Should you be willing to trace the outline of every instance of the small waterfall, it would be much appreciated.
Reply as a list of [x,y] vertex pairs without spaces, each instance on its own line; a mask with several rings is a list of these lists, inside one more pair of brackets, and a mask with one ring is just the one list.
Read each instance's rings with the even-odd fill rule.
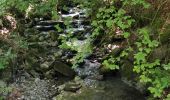
[[[82,36],[83,34],[86,39],[89,29],[91,29],[90,23],[86,20],[87,18],[87,16],[85,12],[88,10],[83,10],[78,7],[70,7],[68,11],[67,12],[69,13],[64,13],[60,12],[61,18],[61,20],[42,20],[42,17],[40,21],[40,19],[35,23],[37,23],[34,27],[38,30],[44,32],[42,31],[46,31],[47,32],[53,30],[51,31],[55,31],[59,30],[54,26],[58,25],[61,29],[63,29],[65,30],[59,33],[63,35],[66,33],[71,33],[76,36],[81,34],[77,34],[80,33],[81,33]],[[72,19],[70,20],[69,21],[71,28],[65,28],[67,27],[64,23],[65,19],[66,20],[68,19]]]

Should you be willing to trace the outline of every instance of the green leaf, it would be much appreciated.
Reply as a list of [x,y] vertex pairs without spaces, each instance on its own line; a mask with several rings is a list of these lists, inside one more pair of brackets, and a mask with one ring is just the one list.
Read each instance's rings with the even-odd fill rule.
[[112,28],[113,24],[113,20],[109,19],[108,21],[107,19],[106,25],[108,28]]
[[130,34],[129,32],[125,32],[123,33],[124,37],[125,38],[127,38],[131,35]]

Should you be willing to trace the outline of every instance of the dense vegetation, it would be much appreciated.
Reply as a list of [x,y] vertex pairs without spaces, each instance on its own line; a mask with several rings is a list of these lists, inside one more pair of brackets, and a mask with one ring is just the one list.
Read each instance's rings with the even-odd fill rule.
[[[170,32],[169,28],[170,24],[169,12],[170,8],[170,2],[167,0],[83,0],[17,0],[1,0],[0,3],[0,43],[0,73],[6,69],[14,68],[18,61],[18,59],[23,59],[29,49],[27,39],[23,33],[26,29],[28,24],[34,23],[34,18],[38,17],[51,18],[49,19],[60,20],[59,10],[67,10],[67,6],[70,2],[74,5],[80,5],[81,8],[88,9],[88,19],[92,25],[91,34],[86,40],[87,41],[84,45],[80,47],[69,45],[67,44],[67,40],[72,41],[76,39],[71,33],[67,33],[65,37],[57,37],[57,40],[62,43],[58,46],[62,49],[66,49],[69,50],[76,51],[76,55],[72,59],[71,63],[73,68],[78,67],[81,62],[92,54],[96,52],[97,47],[101,52],[105,52],[106,45],[114,43],[113,39],[120,37],[122,42],[117,46],[122,49],[115,55],[114,51],[109,53],[102,58],[101,62],[104,70],[114,70],[122,72],[127,69],[131,70],[130,73],[135,73],[135,78],[131,80],[139,82],[149,89],[150,95],[148,99],[159,100],[169,100],[170,98],[170,41]],[[65,28],[71,28],[69,23],[70,19],[68,19],[64,22],[67,27]],[[58,32],[62,32],[63,30],[59,25],[55,25]],[[126,65],[125,61],[131,61],[131,66]],[[11,19],[10,21],[8,18],[9,16]]]

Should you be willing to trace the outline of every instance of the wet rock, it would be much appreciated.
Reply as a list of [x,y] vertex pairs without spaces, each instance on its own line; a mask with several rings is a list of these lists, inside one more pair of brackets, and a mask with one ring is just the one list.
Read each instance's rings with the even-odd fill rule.
[[40,65],[40,68],[43,70],[47,70],[51,67],[48,66],[52,65],[48,62],[44,62],[44,63]]
[[120,71],[121,77],[125,79],[130,80],[132,81],[133,79],[133,81],[137,79],[134,78],[137,78],[137,73],[136,75],[133,71],[133,63],[131,63],[131,62],[127,60],[123,60],[122,63],[122,67],[121,65]]
[[78,19],[79,17],[79,13],[77,12],[73,14],[64,14],[63,13],[62,18],[69,18]]
[[138,75],[137,74],[133,72],[133,65],[134,67],[133,62],[131,62],[128,60],[123,60],[122,62],[122,66],[120,68],[119,74],[121,75],[121,79],[127,84],[130,86],[134,87],[135,88],[141,92],[143,94],[145,94],[147,90],[147,87],[143,84],[136,80],[138,80]]
[[75,72],[74,71],[71,67],[72,66],[69,66],[60,61],[56,61],[51,65],[52,67],[52,69],[53,67],[55,71],[59,72],[59,73],[64,75],[65,76],[73,78],[75,76]]
[[63,25],[64,22],[62,21],[57,21],[51,20],[47,20],[45,21],[40,21],[36,24],[38,25],[47,26],[51,25],[55,25],[59,24]]
[[75,92],[81,88],[81,84],[80,83],[76,83],[70,82],[66,84],[65,83],[64,90],[65,91]]
[[57,29],[53,26],[41,26],[39,25],[38,27],[38,25],[34,27],[36,29],[40,31],[46,31],[55,30]]

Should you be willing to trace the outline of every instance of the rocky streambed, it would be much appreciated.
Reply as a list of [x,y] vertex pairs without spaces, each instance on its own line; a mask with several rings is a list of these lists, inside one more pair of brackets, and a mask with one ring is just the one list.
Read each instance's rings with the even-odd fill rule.
[[[8,73],[12,75],[14,80],[12,83],[4,81],[5,77],[10,78],[4,75],[11,70],[1,73],[3,78],[0,82],[0,87],[1,89],[0,94],[8,100],[145,100],[143,94],[132,86],[130,86],[121,80],[120,75],[115,74],[107,75],[101,72],[101,63],[99,62],[99,58],[104,55],[98,55],[98,53],[95,53],[93,59],[89,58],[85,59],[83,63],[73,70],[69,62],[71,57],[75,55],[74,52],[57,48],[61,44],[57,40],[59,36],[64,36],[68,32],[72,34],[78,39],[74,41],[67,41],[67,43],[77,46],[82,46],[88,37],[91,27],[88,22],[86,14],[86,10],[83,10],[78,7],[69,7],[68,11],[64,13],[61,12],[61,20],[57,21],[51,20],[36,19],[36,23],[33,28],[37,30],[32,32],[31,33],[30,29],[26,30],[25,35],[27,37],[29,44],[29,52],[18,61],[18,65],[17,70],[12,71],[15,73]],[[64,24],[64,20],[69,17],[73,18],[70,21],[72,28],[67,29]],[[61,32],[57,32],[55,25],[58,25],[65,30]],[[114,49],[114,45],[109,45],[110,49]],[[110,73],[115,73],[114,71]]]

